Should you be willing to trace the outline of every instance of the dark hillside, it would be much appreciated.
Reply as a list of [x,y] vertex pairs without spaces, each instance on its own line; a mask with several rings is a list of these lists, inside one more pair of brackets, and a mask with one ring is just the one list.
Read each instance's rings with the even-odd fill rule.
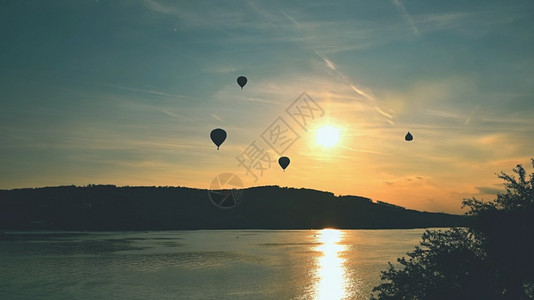
[[153,230],[176,229],[302,229],[332,227],[337,228],[412,228],[464,226],[466,222],[466,217],[440,213],[432,213],[410,210],[383,202],[373,203],[370,199],[356,196],[335,196],[331,193],[307,189],[282,188],[275,186],[258,187],[246,189],[241,202],[236,207],[222,210],[211,203],[206,190],[177,187],[117,187],[110,185],[91,185],[86,187],[67,186],[30,189],[0,190],[0,228],[28,230],[39,229],[62,230]]

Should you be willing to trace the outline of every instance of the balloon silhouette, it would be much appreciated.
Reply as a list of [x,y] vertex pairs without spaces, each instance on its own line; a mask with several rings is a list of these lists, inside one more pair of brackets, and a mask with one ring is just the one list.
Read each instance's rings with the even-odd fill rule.
[[413,139],[413,137],[410,132],[408,132],[405,137],[405,140],[408,141],[412,141]]
[[285,157],[280,157],[278,161],[280,166],[281,166],[285,173],[285,170],[290,163],[290,159],[289,158],[284,156]]
[[227,134],[225,130],[218,128],[213,130],[212,130],[210,134],[210,137],[214,144],[217,146],[217,150],[219,150],[219,146],[224,142],[227,136]]
[[244,76],[240,76],[237,78],[237,82],[239,86],[240,86],[242,90],[244,86],[245,86],[247,82],[247,78]]

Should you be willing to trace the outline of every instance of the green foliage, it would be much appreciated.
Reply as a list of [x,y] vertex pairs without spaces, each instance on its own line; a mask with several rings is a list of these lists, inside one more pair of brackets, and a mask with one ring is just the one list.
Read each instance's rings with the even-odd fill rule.
[[[515,176],[502,172],[497,176],[504,180],[506,192],[498,195],[495,200],[488,202],[481,201],[475,198],[464,200],[463,206],[470,208],[467,214],[472,218],[469,228],[454,228],[443,231],[428,230],[423,234],[421,245],[411,252],[407,253],[408,258],[398,258],[399,268],[389,264],[389,269],[381,273],[382,283],[373,290],[372,299],[527,299],[533,297],[534,285],[534,260],[532,256],[534,251],[534,172],[527,178],[525,169],[520,164],[513,169]],[[532,162],[534,168],[534,158]]]

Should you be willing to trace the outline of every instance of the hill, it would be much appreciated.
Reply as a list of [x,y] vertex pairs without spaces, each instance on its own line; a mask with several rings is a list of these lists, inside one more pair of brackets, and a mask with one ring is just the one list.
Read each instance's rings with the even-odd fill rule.
[[241,202],[235,207],[228,209],[221,209],[211,203],[207,190],[181,187],[118,187],[111,185],[91,185],[84,187],[68,186],[4,190],[0,190],[0,229],[21,230],[162,230],[185,229],[305,229],[330,227],[344,229],[415,228],[463,226],[467,221],[465,216],[415,211],[380,201],[376,203],[370,199],[356,196],[337,196],[328,192],[306,189],[283,188],[275,186],[265,186],[245,189]]

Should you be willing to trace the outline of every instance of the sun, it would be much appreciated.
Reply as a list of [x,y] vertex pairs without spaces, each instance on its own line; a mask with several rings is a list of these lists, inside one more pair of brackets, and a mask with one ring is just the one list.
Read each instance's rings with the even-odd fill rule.
[[340,136],[340,129],[329,125],[321,127],[317,130],[316,143],[321,146],[329,148],[334,146],[339,142]]

